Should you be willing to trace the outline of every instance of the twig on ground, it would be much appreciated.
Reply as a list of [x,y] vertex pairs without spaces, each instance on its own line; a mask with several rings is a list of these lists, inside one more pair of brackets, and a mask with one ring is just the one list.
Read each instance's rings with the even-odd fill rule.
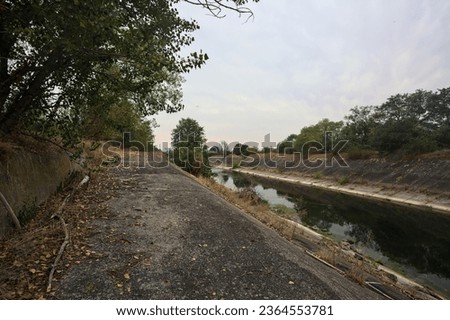
[[69,195],[67,195],[63,202],[59,207],[57,211],[50,218],[59,219],[61,223],[65,236],[64,240],[60,248],[57,256],[52,266],[49,277],[47,289],[47,292],[50,292],[52,288],[52,284],[54,273],[67,245],[70,243],[70,237],[68,229],[65,221],[62,215],[63,210],[67,203],[72,200],[75,193],[78,189],[89,181],[89,176],[85,176],[82,181],[78,184],[76,188],[73,189]]
[[51,292],[52,284],[54,273],[59,262],[63,254],[65,247],[69,244],[70,240],[69,232],[68,231],[64,218],[59,215],[55,214],[54,217],[60,220],[62,226],[64,231],[65,237],[64,241],[61,246],[57,256],[53,264],[49,277],[47,289],[47,292]]

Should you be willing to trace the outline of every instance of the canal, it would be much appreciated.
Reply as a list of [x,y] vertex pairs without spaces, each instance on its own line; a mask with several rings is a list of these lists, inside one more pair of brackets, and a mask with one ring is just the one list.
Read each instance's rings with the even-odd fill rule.
[[337,241],[347,241],[359,252],[423,285],[429,286],[446,297],[450,297],[450,216],[407,207],[366,200],[341,194],[298,185],[290,184],[270,179],[243,175],[238,173],[214,169],[215,181],[235,191],[244,188],[252,188],[264,200],[268,202],[274,212],[292,220],[296,221],[330,237]]

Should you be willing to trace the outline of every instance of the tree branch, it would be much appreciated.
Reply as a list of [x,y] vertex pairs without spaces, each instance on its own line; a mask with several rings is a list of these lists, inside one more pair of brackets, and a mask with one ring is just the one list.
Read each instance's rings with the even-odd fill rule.
[[[200,6],[205,8],[214,16],[218,18],[224,18],[227,14],[222,14],[223,10],[227,10],[237,12],[240,16],[244,15],[248,15],[247,20],[253,17],[253,13],[251,9],[247,7],[242,6],[239,4],[244,4],[249,1],[233,1],[235,4],[235,8],[225,3],[226,2],[230,1],[230,0],[184,0],[186,2],[193,5]],[[254,0],[254,2],[258,2],[260,0]]]
[[20,117],[27,111],[33,108],[33,102],[41,97],[42,93],[46,89],[42,86],[55,69],[56,70],[63,65],[63,61],[61,61],[62,50],[53,50],[45,62],[41,67],[39,71],[36,71],[34,76],[24,87],[26,89],[19,93],[12,103],[15,108],[11,108],[2,114],[0,112],[0,131],[7,133],[12,131],[19,121]]
[[50,292],[52,288],[52,284],[54,273],[66,247],[70,242],[70,236],[64,218],[62,217],[62,213],[65,206],[73,197],[75,193],[78,189],[89,181],[89,176],[85,176],[81,182],[72,191],[69,195],[67,195],[63,202],[55,213],[50,218],[59,219],[61,223],[65,236],[64,240],[59,250],[57,257],[56,257],[49,275],[48,285],[47,288],[47,292]]

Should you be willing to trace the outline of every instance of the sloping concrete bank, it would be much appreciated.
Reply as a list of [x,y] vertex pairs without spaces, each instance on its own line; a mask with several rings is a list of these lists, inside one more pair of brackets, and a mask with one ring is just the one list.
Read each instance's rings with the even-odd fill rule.
[[262,171],[255,169],[246,169],[240,168],[232,170],[234,171],[246,174],[280,181],[304,186],[326,190],[345,194],[353,196],[385,202],[393,203],[406,206],[410,206],[442,213],[446,214],[450,214],[450,198],[444,193],[427,193],[412,189],[406,190],[399,188],[386,188],[387,185],[355,183],[347,183],[341,186],[338,181],[319,177],[315,178],[310,176],[297,173],[295,175],[288,172],[278,173],[271,171]]
[[420,158],[407,160],[403,159],[379,158],[352,160],[347,159],[340,165],[334,160],[327,163],[318,155],[314,161],[302,160],[298,157],[294,159],[291,154],[284,157],[277,155],[254,155],[236,162],[240,164],[240,168],[253,169],[291,175],[298,175],[314,177],[329,178],[336,180],[344,180],[351,183],[376,185],[419,192],[431,192],[450,196],[450,151],[437,155],[425,155]]
[[[74,167],[68,155],[64,152],[51,147],[37,148],[33,151],[17,146],[8,145],[7,149],[3,146],[0,156],[0,190],[14,211],[17,216],[21,210],[39,205],[43,202],[52,194],[56,191],[74,169]],[[5,236],[7,232],[13,228],[12,220],[8,215],[5,206],[0,203],[0,238]]]

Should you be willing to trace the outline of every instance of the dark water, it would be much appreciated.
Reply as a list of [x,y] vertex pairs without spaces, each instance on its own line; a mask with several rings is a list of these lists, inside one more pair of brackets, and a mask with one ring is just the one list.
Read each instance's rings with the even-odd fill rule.
[[349,196],[296,185],[288,184],[271,180],[245,176],[240,174],[216,170],[216,181],[232,189],[236,189],[249,187],[254,189],[262,199],[267,200],[274,210],[284,216],[327,234],[331,237],[339,241],[345,240],[351,242],[358,251],[422,284],[437,290],[445,296],[450,298],[450,216],[400,206],[365,200]]

